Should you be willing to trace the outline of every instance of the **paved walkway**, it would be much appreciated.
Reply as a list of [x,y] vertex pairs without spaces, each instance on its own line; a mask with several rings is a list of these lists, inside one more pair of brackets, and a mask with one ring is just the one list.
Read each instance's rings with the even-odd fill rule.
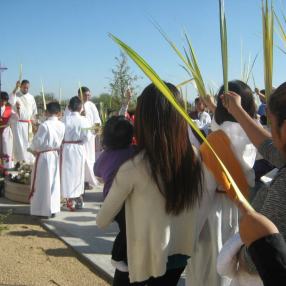
[[[100,187],[93,190],[86,192],[84,200],[85,200],[85,205],[84,209],[73,212],[63,210],[61,213],[54,218],[50,219],[43,219],[41,223],[69,245],[85,259],[111,283],[114,272],[114,269],[110,262],[110,255],[113,241],[117,233],[118,228],[114,223],[104,230],[100,230],[96,225],[95,218],[102,202],[102,191]],[[0,212],[4,212],[12,208],[15,214],[29,214],[29,206],[12,202],[4,198],[0,198]],[[183,277],[178,285],[182,286],[185,284]]]

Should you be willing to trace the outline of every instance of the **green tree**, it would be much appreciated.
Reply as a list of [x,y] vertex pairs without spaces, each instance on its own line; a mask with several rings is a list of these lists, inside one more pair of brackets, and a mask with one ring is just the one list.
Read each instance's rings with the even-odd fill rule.
[[115,57],[116,65],[114,69],[112,69],[113,78],[110,81],[109,85],[112,97],[118,97],[122,99],[128,87],[131,88],[134,98],[136,95],[136,91],[138,87],[136,84],[137,80],[141,78],[133,74],[128,63],[128,59],[126,55],[122,52],[121,51],[119,57]]
[[121,106],[121,98],[117,96],[111,96],[111,94],[107,93],[101,93],[100,95],[92,98],[91,101],[96,104],[96,105],[99,110],[100,106],[100,102],[102,102],[107,109],[112,110],[119,110]]
[[[43,97],[41,93],[40,95],[38,95],[34,96],[38,110],[39,115],[41,113],[42,113],[44,108],[43,107]],[[45,93],[45,99],[46,103],[49,103],[51,101],[57,100],[57,97],[56,99],[54,93]]]

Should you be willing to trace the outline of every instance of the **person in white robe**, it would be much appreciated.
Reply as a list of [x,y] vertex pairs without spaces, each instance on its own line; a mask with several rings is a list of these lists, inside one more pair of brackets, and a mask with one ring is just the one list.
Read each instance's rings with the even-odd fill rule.
[[[37,108],[35,100],[33,96],[29,92],[30,82],[24,79],[21,83],[18,81],[15,88],[10,96],[9,101],[15,114],[15,119],[11,125],[13,134],[13,150],[14,158],[15,162],[21,161],[25,161],[28,163],[32,163],[34,159],[32,155],[27,150],[29,146],[33,136],[32,129],[32,122],[34,118],[37,113]],[[21,89],[18,91],[19,87]]]
[[[85,188],[89,189],[92,186],[98,185],[98,182],[93,172],[93,167],[97,157],[100,155],[98,153],[96,157],[97,150],[101,149],[100,146],[100,135],[92,133],[90,139],[85,144],[86,159],[85,166]],[[81,87],[78,91],[78,96],[81,100],[81,92],[83,99],[84,105],[80,113],[81,115],[85,116],[89,123],[91,128],[97,125],[101,126],[101,120],[96,105],[90,101],[91,94],[89,88],[85,87]],[[72,113],[67,106],[64,111],[63,120]]]
[[210,116],[208,112],[205,111],[206,106],[202,99],[199,97],[195,99],[195,106],[197,117],[197,119],[192,120],[196,123],[197,127],[205,133],[205,135],[208,135],[210,126],[212,121]]
[[91,138],[90,125],[86,117],[79,115],[82,108],[82,104],[80,98],[76,96],[70,99],[69,105],[70,114],[64,118],[65,129],[65,133],[62,150],[61,167],[61,178],[62,196],[67,199],[67,206],[70,210],[74,210],[75,208],[79,208],[83,207],[82,196],[84,192],[84,178],[86,155],[84,144]]
[[31,191],[30,195],[31,199],[30,213],[33,215],[49,217],[53,214],[60,212],[61,193],[60,192],[60,156],[59,158],[60,148],[64,137],[65,129],[65,125],[59,120],[60,110],[60,105],[56,102],[47,103],[47,114],[48,118],[39,126],[38,130],[33,139],[29,150],[36,155],[36,160],[33,168],[31,180]]
[[[99,135],[96,135],[92,133],[88,141],[84,145],[86,154],[85,171],[85,180],[86,188],[90,188],[90,186],[94,186],[98,185],[98,182],[94,175],[93,168],[94,164],[96,160],[96,140]],[[101,120],[96,105],[90,101],[91,95],[89,88],[85,87],[81,87],[81,90],[84,103],[83,109],[83,113],[88,121],[90,126],[90,127],[94,127],[96,124],[100,126],[101,124]],[[78,96],[81,97],[80,88],[78,91]]]
[[[238,231],[240,214],[238,209],[226,194],[217,193],[212,204],[206,207],[204,211],[209,212],[208,219],[202,229],[194,254],[190,260],[187,269],[187,274],[186,285],[193,286],[203,286],[207,285],[218,286],[231,286],[231,280],[226,277],[220,277],[216,268],[217,258],[219,253],[226,241]],[[228,113],[221,110],[222,106],[220,104],[216,111],[215,116],[220,113],[221,117],[225,117],[224,121],[218,125],[214,116],[211,126],[212,131],[222,130],[227,136],[231,143],[231,149],[236,158],[239,163],[249,187],[254,187],[255,183],[255,176],[253,168],[257,151],[255,147],[251,142],[238,122],[228,121]],[[254,100],[251,99],[252,95],[251,89],[243,83],[239,81],[230,82],[230,89],[235,85],[244,91],[239,93],[245,103],[243,107],[250,114],[254,117],[255,111]],[[214,176],[209,176],[209,185],[213,185],[213,189],[221,189],[215,180]]]

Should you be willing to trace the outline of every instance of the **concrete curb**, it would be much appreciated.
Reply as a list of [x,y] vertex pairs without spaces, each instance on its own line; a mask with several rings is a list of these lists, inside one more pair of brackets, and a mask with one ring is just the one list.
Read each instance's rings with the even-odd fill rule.
[[93,272],[101,278],[111,285],[112,285],[113,280],[113,276],[112,276],[102,268],[95,264],[91,259],[84,255],[70,244],[69,244],[67,240],[62,238],[59,232],[55,229],[46,223],[46,220],[41,219],[40,222],[41,226],[48,231],[52,233],[69,247],[73,249],[80,261],[84,264]]
[[[110,258],[108,254],[111,252],[111,249],[105,249],[106,254],[103,258],[97,257],[93,258],[92,247],[89,249],[88,253],[84,253],[79,246],[82,241],[78,234],[79,233],[73,233],[75,226],[66,224],[65,227],[59,227],[65,222],[61,222],[61,218],[66,219],[70,217],[79,217],[83,218],[89,214],[83,211],[79,213],[71,213],[63,211],[60,215],[55,218],[51,219],[39,219],[40,225],[47,231],[52,233],[74,251],[78,259],[84,264],[93,272],[104,280],[111,285],[113,280],[113,274],[110,262]],[[8,210],[12,210],[12,213],[18,215],[30,215],[30,206],[27,204],[14,202],[7,199],[3,197],[0,197],[0,213],[7,213]],[[91,236],[95,239],[97,234],[94,231],[96,231],[95,227]],[[87,207],[91,208],[98,209],[98,206],[89,206],[89,203],[86,203]],[[98,229],[100,236],[104,236],[104,232]],[[93,214],[95,222],[95,214]],[[96,263],[97,259],[100,263]],[[82,223],[78,222],[79,226]],[[80,230],[80,226],[78,229]]]

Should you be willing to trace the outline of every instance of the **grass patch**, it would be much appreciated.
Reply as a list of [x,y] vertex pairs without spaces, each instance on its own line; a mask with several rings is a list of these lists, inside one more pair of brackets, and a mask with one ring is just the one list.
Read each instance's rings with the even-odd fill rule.
[[13,213],[12,209],[10,209],[4,214],[0,214],[0,235],[4,230],[8,230],[8,226],[4,224],[6,223],[5,222],[9,216]]

